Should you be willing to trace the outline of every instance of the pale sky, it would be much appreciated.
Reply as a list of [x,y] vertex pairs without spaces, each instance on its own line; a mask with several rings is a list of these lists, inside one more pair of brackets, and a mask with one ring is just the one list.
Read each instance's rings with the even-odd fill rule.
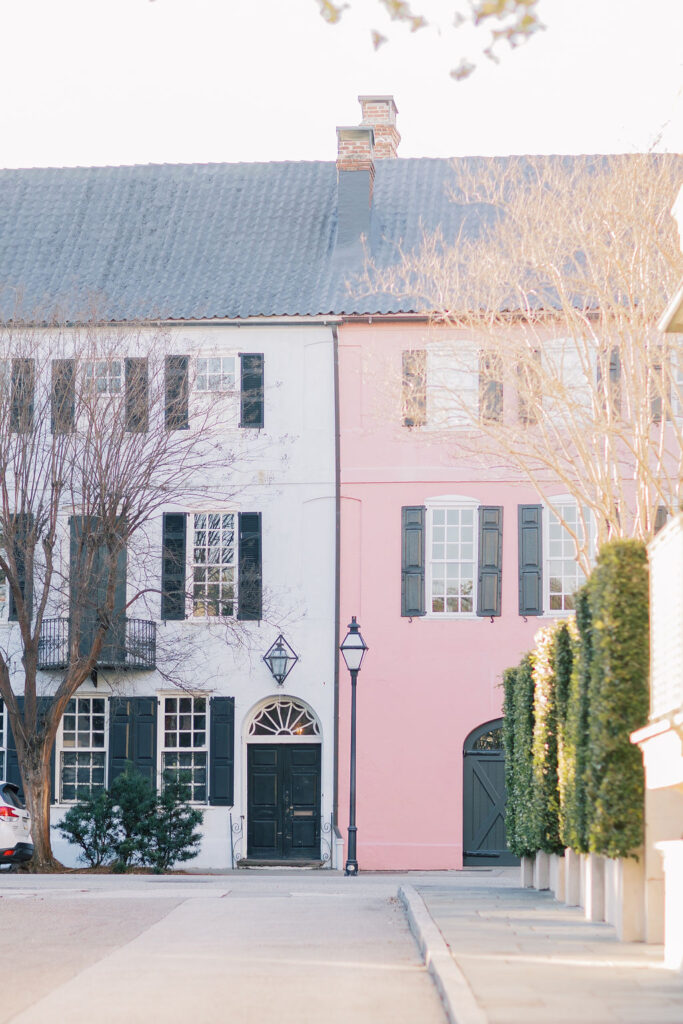
[[[376,0],[354,0],[337,27],[324,23],[313,0],[1,0],[0,16],[3,50],[0,65],[0,167],[227,161],[334,160],[336,150],[335,126],[359,123],[358,94],[394,94],[399,110],[400,156],[445,156],[526,153],[628,152],[653,148],[683,152],[683,0],[542,0],[540,12],[547,29],[513,52],[503,48],[499,65],[479,58],[477,71],[466,82],[453,82],[447,73],[463,57],[476,60],[483,44],[474,29],[409,32],[395,26],[391,43],[374,52],[369,29],[387,27]],[[452,12],[456,0],[413,0],[414,7],[432,12]]]

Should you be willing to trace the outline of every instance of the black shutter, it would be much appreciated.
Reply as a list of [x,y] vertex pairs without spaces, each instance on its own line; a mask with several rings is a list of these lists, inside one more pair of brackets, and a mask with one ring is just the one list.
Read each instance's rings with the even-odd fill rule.
[[131,432],[146,432],[148,428],[149,412],[149,395],[148,362],[146,358],[139,358],[126,358],[125,363],[125,430]]
[[240,427],[263,428],[264,424],[264,356],[260,353],[240,353],[241,365],[241,408]]
[[401,602],[401,617],[421,616],[425,614],[425,525],[426,509],[422,506],[403,507],[401,511],[402,521]]
[[238,603],[237,618],[243,620],[260,620],[262,615],[262,538],[261,513],[239,513],[239,544]]
[[[94,536],[97,540],[98,522],[96,517],[72,516],[70,522],[70,602],[73,619],[76,608],[79,612],[81,632],[79,651],[80,657],[87,657],[92,647],[99,622],[98,610],[105,605],[109,574],[108,570],[109,552],[106,545],[100,545],[95,552],[90,571],[85,579],[88,556],[88,536]],[[114,604],[111,616],[111,624],[107,630],[97,664],[106,667],[124,666],[126,662],[126,601],[127,579],[127,552],[124,546],[118,554],[115,570],[116,574]]]
[[[23,784],[19,768],[16,745],[14,737],[9,721],[9,713],[7,713],[6,719],[7,725],[6,748],[5,781],[10,782],[18,786],[20,792],[23,797]],[[24,696],[17,696],[16,699],[19,709],[20,714],[23,714],[24,704]]]
[[481,422],[501,422],[503,414],[503,384],[500,363],[493,354],[481,353],[479,363],[479,411]]
[[167,429],[172,430],[189,429],[189,356],[173,355],[165,358],[165,424]]
[[219,806],[232,806],[234,802],[234,697],[212,697],[210,701],[210,731],[209,804]]
[[426,370],[426,350],[407,350],[402,353],[402,411],[403,425],[409,427],[423,426],[426,422],[426,387],[427,383]]
[[[27,579],[26,568],[26,549],[27,535],[33,529],[33,515],[29,513],[21,513],[12,517],[14,536],[14,544],[17,579],[21,593],[29,611],[29,619],[32,615],[32,578]],[[9,610],[8,615],[10,621],[18,621],[18,614],[11,586],[9,592]]]
[[33,427],[35,388],[35,360],[27,358],[13,358],[11,368],[11,394],[10,417],[10,431],[18,433],[24,433],[32,431]]
[[110,698],[109,756],[109,785],[130,765],[144,776],[156,791],[157,774],[156,755],[157,727],[157,697],[139,697],[137,698]]
[[526,616],[543,615],[543,573],[542,550],[542,505],[518,505],[519,542],[518,552],[519,564],[519,614]]
[[75,428],[75,359],[58,359],[52,361],[51,416],[51,430],[53,434],[63,434],[72,432]]
[[659,505],[657,509],[656,514],[654,528],[654,533],[657,534],[666,524],[668,520],[668,510],[666,506]]
[[479,557],[477,611],[478,616],[501,616],[502,541],[503,507],[479,507]]
[[185,618],[186,595],[186,515],[182,513],[165,513],[163,517],[161,603],[161,618],[167,620],[181,620]]

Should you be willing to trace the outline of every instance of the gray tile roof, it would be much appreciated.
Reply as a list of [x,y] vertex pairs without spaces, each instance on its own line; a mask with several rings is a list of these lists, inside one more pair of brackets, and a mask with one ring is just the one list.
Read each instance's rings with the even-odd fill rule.
[[[387,296],[355,298],[348,279],[363,268],[360,247],[335,252],[337,225],[337,176],[333,162],[280,162],[245,164],[157,165],[87,168],[0,170],[0,317],[47,318],[55,314],[71,322],[89,318],[123,321],[144,318],[182,319],[409,311],[412,303]],[[473,215],[449,201],[445,188],[453,172],[447,159],[398,159],[377,162],[369,250],[380,266],[395,260],[398,244],[411,248],[419,239],[423,228],[441,227],[446,237],[454,237],[464,217]]]

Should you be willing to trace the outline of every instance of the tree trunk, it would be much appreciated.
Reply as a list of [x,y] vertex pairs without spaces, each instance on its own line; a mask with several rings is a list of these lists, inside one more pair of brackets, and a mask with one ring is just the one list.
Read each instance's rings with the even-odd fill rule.
[[38,873],[62,870],[62,866],[54,857],[51,846],[50,813],[51,781],[51,772],[50,761],[51,749],[47,749],[47,743],[43,743],[36,749],[28,754],[25,769],[22,774],[26,804],[31,816],[31,834],[34,847],[34,854],[28,869]]

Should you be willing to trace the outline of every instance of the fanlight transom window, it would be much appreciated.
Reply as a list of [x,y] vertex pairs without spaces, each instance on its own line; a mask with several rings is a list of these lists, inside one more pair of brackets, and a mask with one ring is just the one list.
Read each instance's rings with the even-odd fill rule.
[[282,699],[272,701],[261,707],[251,723],[249,729],[249,736],[286,736],[290,737],[311,736],[320,736],[319,723],[310,710],[303,704],[294,700]]

